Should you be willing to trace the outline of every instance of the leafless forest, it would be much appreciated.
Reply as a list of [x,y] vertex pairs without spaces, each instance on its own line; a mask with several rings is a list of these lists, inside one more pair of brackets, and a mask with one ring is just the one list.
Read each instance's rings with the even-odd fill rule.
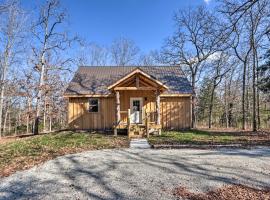
[[197,127],[249,129],[255,131],[261,129],[270,129],[270,0],[217,0],[215,9],[210,10],[203,6],[176,10],[172,19],[175,25],[175,30],[164,41],[160,48],[144,54],[132,39],[120,37],[115,39],[112,43],[104,46],[80,37],[80,32],[72,36],[69,25],[69,14],[58,0],[46,0],[43,5],[36,6],[36,10],[27,10],[22,7],[20,1],[12,0],[0,0],[0,136],[45,132],[66,128],[66,101],[62,95],[69,81],[78,65],[98,66],[113,65],[119,66],[134,65],[178,65],[185,73],[191,82],[194,93],[192,100],[192,127]]

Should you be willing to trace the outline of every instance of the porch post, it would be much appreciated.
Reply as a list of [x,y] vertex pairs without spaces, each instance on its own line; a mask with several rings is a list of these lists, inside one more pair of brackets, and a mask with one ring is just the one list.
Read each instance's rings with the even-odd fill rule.
[[[158,89],[156,92],[156,114],[157,112],[156,124],[159,125],[161,124],[160,115],[160,92]],[[161,133],[161,130],[159,128],[158,132],[160,136]]]
[[117,127],[120,123],[120,95],[119,91],[116,91],[116,126],[114,130],[114,135],[117,136]]

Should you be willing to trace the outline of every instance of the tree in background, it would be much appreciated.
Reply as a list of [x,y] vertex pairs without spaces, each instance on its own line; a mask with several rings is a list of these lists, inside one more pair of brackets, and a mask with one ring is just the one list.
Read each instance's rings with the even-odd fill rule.
[[0,42],[1,40],[0,47],[0,138],[2,135],[2,121],[3,115],[4,99],[8,81],[8,76],[10,68],[16,63],[19,54],[22,49],[20,49],[23,40],[24,34],[24,28],[25,28],[24,24],[25,20],[24,15],[21,9],[20,9],[17,1],[7,1],[1,6],[0,25]]
[[66,111],[66,102],[62,96],[69,82],[71,65],[76,65],[74,61],[81,65],[99,66],[108,65],[142,65],[147,66],[164,64],[179,65],[190,79],[193,87],[194,95],[192,99],[193,126],[197,124],[210,127],[243,128],[270,128],[270,88],[270,71],[269,67],[270,59],[269,43],[270,39],[270,0],[218,0],[217,9],[211,11],[204,7],[197,7],[177,11],[174,17],[175,31],[166,41],[160,51],[141,52],[132,39],[120,38],[114,40],[112,44],[103,45],[88,41],[81,42],[81,49],[72,48],[78,55],[69,55],[70,46],[77,38],[69,37],[67,29],[67,11],[62,8],[57,0],[50,0],[39,2],[39,6],[32,12],[25,11],[16,0],[0,1],[0,136],[12,134],[29,133],[34,128],[36,134],[40,129],[45,132],[65,127]]
[[81,66],[104,66],[108,65],[108,62],[110,54],[108,53],[110,53],[108,48],[104,46],[102,46],[96,43],[92,43],[88,44],[83,43],[81,46],[81,49],[79,53],[78,60],[78,64]]
[[119,38],[114,40],[110,48],[111,54],[112,63],[118,66],[125,66],[135,64],[139,55],[139,49],[133,41],[129,39],[123,38]]
[[[215,121],[219,116],[220,118],[219,114],[221,111],[219,107],[218,109],[218,105],[220,105],[220,101],[217,94],[215,90],[211,89],[213,88],[213,83],[211,78],[205,77],[202,81],[200,89],[198,92],[198,104],[197,108],[198,120],[199,121],[201,125],[205,125],[209,123],[210,115],[211,115],[211,126],[212,124],[212,120],[214,117]],[[211,114],[210,112],[209,113],[210,109],[212,109]]]
[[265,63],[258,68],[259,79],[258,82],[258,86],[261,91],[265,93],[270,93],[270,50],[268,50],[265,56],[265,60],[266,59]]
[[162,59],[164,63],[175,65],[179,65],[185,67],[185,70],[190,78],[193,91],[192,100],[192,127],[195,128],[196,126],[195,122],[196,90],[196,82],[198,81],[200,74],[204,69],[206,60],[212,55],[216,53],[221,47],[223,43],[223,35],[221,29],[219,29],[218,19],[207,10],[203,7],[198,7],[194,9],[180,10],[176,13],[174,17],[174,21],[176,25],[176,29],[174,35],[166,40],[165,44],[162,49]]
[[211,75],[210,76],[211,84],[209,90],[210,88],[210,98],[209,113],[208,124],[208,128],[212,128],[212,116],[214,104],[214,100],[215,92],[217,88],[223,79],[227,72],[228,73],[230,69],[229,58],[229,56],[225,54],[227,53],[225,52],[221,52],[212,60],[214,61],[210,62],[211,68],[212,68],[210,74],[213,74]]
[[38,20],[34,24],[32,31],[33,35],[35,38],[32,48],[34,56],[33,61],[35,69],[38,73],[39,78],[37,90],[36,110],[36,114],[34,126],[34,134],[38,134],[39,130],[39,122],[41,117],[41,113],[42,103],[46,99],[44,95],[49,87],[46,83],[46,79],[48,79],[48,70],[55,71],[65,70],[64,66],[71,60],[65,57],[63,53],[68,50],[71,44],[76,38],[69,38],[67,31],[62,31],[61,27],[65,24],[67,19],[67,15],[66,11],[61,8],[58,0],[49,0],[44,3],[41,7],[39,13]]
[[246,85],[247,73],[249,73],[247,67],[251,65],[252,83],[252,123],[253,131],[257,131],[257,121],[259,124],[260,118],[259,97],[259,93],[257,90],[257,70],[259,61],[258,59],[264,50],[263,46],[266,44],[266,38],[268,37],[268,33],[270,29],[269,17],[270,7],[270,2],[267,0],[249,1],[242,1],[222,0],[220,5],[221,9],[220,10],[223,15],[227,21],[227,27],[232,40],[232,44],[231,46],[234,51],[237,58],[241,61],[243,65],[242,92],[242,129],[246,129],[246,104],[249,104],[247,97],[248,97],[248,89],[246,92]]
[[158,51],[151,51],[147,54],[144,54],[140,56],[138,64],[142,66],[150,66],[159,65],[160,63],[160,55]]

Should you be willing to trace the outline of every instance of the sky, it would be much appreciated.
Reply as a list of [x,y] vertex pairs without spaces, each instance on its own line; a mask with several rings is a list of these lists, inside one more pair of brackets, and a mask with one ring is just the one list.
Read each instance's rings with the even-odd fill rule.
[[[211,0],[60,0],[62,6],[68,10],[69,16],[70,26],[69,28],[72,33],[78,35],[89,42],[95,42],[102,45],[109,45],[116,38],[123,37],[134,40],[134,41],[142,52],[146,53],[160,48],[165,38],[169,36],[173,33],[173,22],[172,17],[174,12],[179,9],[183,9],[199,5],[211,6]],[[28,6],[36,3],[38,1],[32,0],[31,1],[23,0],[24,4]]]

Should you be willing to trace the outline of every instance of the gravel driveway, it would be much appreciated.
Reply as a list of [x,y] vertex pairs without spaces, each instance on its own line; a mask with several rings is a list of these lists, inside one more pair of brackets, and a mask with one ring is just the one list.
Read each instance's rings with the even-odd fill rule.
[[18,172],[6,178],[0,179],[0,199],[91,199],[95,199],[99,200],[108,199],[175,199],[171,194],[171,189],[180,185],[185,186],[194,191],[203,191],[229,183],[240,183],[258,187],[270,186],[270,149],[262,148],[248,150],[230,150],[226,149],[214,150],[191,150],[187,149],[171,150],[154,150],[150,149],[144,150],[131,149],[91,151],[77,154],[63,156],[53,160],[49,161],[42,165],[25,171]]

